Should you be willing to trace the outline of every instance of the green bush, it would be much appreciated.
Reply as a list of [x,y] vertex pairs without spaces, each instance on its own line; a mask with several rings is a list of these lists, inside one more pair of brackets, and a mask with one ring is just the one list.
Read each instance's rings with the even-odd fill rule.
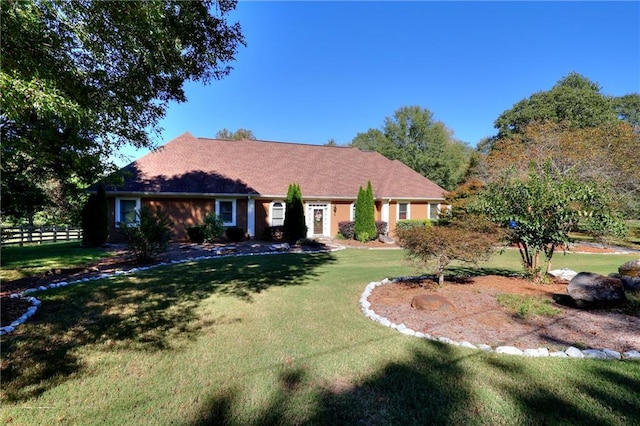
[[243,228],[235,226],[232,226],[227,228],[224,232],[224,234],[227,240],[231,242],[239,242],[244,241],[245,237],[245,232]]
[[204,242],[205,238],[204,226],[202,225],[196,225],[192,226],[189,226],[186,228],[188,236],[190,241],[199,244]]
[[152,261],[156,254],[166,251],[170,237],[170,229],[172,225],[167,216],[160,208],[154,209],[144,205],[137,214],[138,221],[137,225],[121,225],[120,231],[126,242],[130,251],[134,254],[137,261],[142,263]]
[[377,238],[375,219],[375,209],[372,186],[369,180],[366,190],[360,187],[355,209],[355,224],[354,226],[355,236],[359,241],[364,242]]
[[431,226],[431,223],[429,219],[408,219],[404,220],[399,220],[396,224],[396,230],[404,230],[418,228],[427,228]]
[[210,243],[214,242],[221,237],[224,231],[223,219],[214,212],[207,214],[204,220],[203,227],[204,241]]

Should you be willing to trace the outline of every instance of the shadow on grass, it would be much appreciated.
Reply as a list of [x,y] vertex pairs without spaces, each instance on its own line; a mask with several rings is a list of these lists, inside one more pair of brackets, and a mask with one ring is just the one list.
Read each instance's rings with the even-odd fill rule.
[[[246,412],[246,396],[236,387],[217,390],[199,411],[200,419],[187,424],[191,426],[256,424],[265,425],[300,424],[335,425],[376,425],[399,424],[405,425],[502,424],[638,424],[640,395],[637,391],[640,364],[604,361],[579,361],[556,360],[556,363],[571,362],[571,368],[555,366],[563,378],[552,380],[540,374],[540,366],[530,366],[535,360],[475,352],[467,355],[452,346],[426,342],[424,348],[414,350],[412,358],[405,362],[389,363],[356,384],[335,383],[331,384],[315,383],[307,369],[300,366],[283,366],[278,373],[278,381],[266,403],[255,412]],[[479,363],[484,381],[477,378]],[[470,369],[470,362],[477,365]]]
[[102,350],[130,350],[153,351],[170,349],[177,350],[179,345],[206,327],[210,327],[221,321],[228,322],[228,317],[205,321],[195,312],[201,301],[216,293],[252,302],[252,295],[275,286],[303,285],[312,282],[318,267],[336,261],[331,253],[308,254],[235,257],[190,263],[169,267],[162,267],[127,277],[89,282],[36,294],[43,302],[35,316],[13,334],[2,337],[2,377],[3,397],[10,401],[22,400],[36,396],[62,382],[83,368],[75,352],[85,345],[98,344]]
[[519,271],[515,271],[512,269],[501,268],[481,267],[452,266],[447,268],[445,273],[446,277],[456,277],[456,278],[481,276],[492,275],[510,277],[523,277],[524,273]]

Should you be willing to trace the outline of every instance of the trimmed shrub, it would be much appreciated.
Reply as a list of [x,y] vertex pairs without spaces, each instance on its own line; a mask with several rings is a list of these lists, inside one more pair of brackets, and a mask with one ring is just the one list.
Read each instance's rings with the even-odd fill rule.
[[196,225],[192,226],[189,226],[186,228],[188,236],[190,241],[198,244],[203,243],[205,238],[204,227],[203,225]]
[[243,228],[236,226],[232,226],[225,229],[224,234],[226,238],[229,242],[239,242],[244,241],[245,237],[245,232]]
[[360,187],[355,209],[355,236],[359,241],[364,242],[377,238],[375,219],[373,192],[370,181],[369,180],[366,190]]
[[172,225],[167,216],[160,208],[154,209],[148,206],[143,206],[137,214],[138,221],[137,225],[123,226],[119,229],[127,243],[129,250],[135,255],[137,262],[150,262],[155,256],[155,255],[166,250],[170,237],[170,229]]
[[396,231],[401,230],[411,229],[418,228],[427,228],[431,226],[431,223],[429,219],[406,219],[404,220],[399,220],[396,224]]
[[338,223],[338,228],[339,232],[344,238],[349,239],[354,239],[355,237],[355,222],[353,221],[342,221]]
[[379,235],[383,235],[387,234],[388,230],[388,223],[384,221],[376,221],[375,224],[377,233],[377,237]]
[[204,241],[210,243],[214,242],[220,238],[224,232],[223,219],[214,212],[207,214],[204,220],[203,226]]
[[284,230],[285,238],[290,242],[294,243],[301,239],[306,237],[307,229],[305,222],[303,200],[301,190],[299,184],[290,184],[288,190],[287,195],[285,215],[284,226]]

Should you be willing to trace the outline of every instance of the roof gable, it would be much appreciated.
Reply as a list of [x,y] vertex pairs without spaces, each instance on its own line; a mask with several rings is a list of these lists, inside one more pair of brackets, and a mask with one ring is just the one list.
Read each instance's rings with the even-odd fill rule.
[[367,152],[352,148],[250,140],[231,141],[194,137],[188,132],[172,140],[159,149],[144,156],[124,168],[125,176],[124,185],[109,188],[108,191],[124,192],[206,194],[253,194],[271,197],[284,197],[290,183],[299,183],[305,198],[356,198],[360,186],[365,187],[370,180],[376,198],[438,199],[443,197],[445,190],[413,170],[396,160],[392,161],[375,152]]

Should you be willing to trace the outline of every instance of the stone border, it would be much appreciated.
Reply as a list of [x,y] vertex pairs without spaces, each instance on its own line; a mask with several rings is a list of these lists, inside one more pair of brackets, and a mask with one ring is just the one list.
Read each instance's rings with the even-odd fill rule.
[[268,248],[272,251],[266,252],[245,253],[223,254],[230,248],[224,247],[216,249],[214,255],[200,256],[169,261],[142,267],[138,267],[126,270],[118,270],[111,273],[105,273],[91,277],[87,277],[73,281],[63,281],[36,288],[28,288],[21,292],[10,294],[9,298],[16,298],[23,299],[31,303],[31,305],[22,316],[15,320],[8,326],[0,327],[0,336],[6,335],[13,332],[19,326],[23,324],[31,317],[35,314],[42,301],[32,296],[26,296],[29,294],[70,285],[107,279],[124,275],[129,275],[148,270],[164,266],[215,259],[234,257],[292,254],[327,253],[342,250],[346,247],[340,246],[323,250],[311,250],[305,251],[291,250],[289,244],[274,244]]
[[367,300],[375,288],[385,284],[390,284],[410,279],[415,277],[399,277],[392,280],[386,278],[379,282],[370,282],[365,288],[359,300],[363,314],[368,318],[384,326],[395,330],[404,335],[411,336],[467,348],[502,354],[532,357],[586,358],[604,359],[611,360],[640,360],[640,351],[635,350],[627,351],[623,353],[608,349],[589,349],[581,350],[572,346],[562,351],[550,352],[547,348],[543,347],[535,349],[520,349],[513,346],[501,346],[494,348],[486,344],[473,344],[467,341],[457,342],[445,337],[438,337],[410,329],[403,324],[397,324],[393,323],[388,319],[377,314],[371,309],[371,303]]

